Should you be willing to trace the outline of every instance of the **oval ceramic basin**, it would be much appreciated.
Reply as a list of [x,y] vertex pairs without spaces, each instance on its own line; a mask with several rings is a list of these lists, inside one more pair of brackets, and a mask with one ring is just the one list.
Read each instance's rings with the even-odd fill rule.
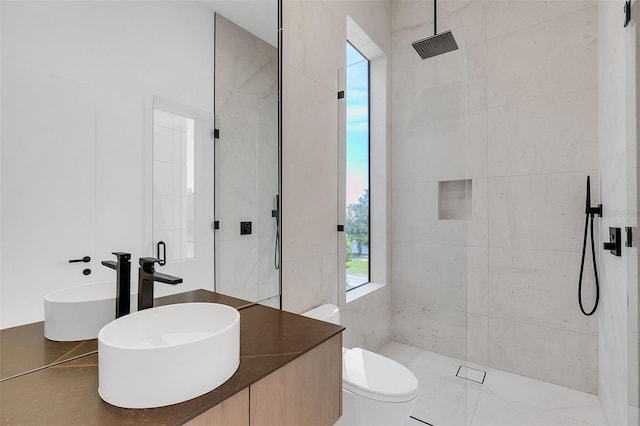
[[104,401],[116,406],[126,408],[148,408],[164,406],[181,402],[197,397],[214,389],[229,379],[238,368],[240,359],[240,313],[235,309],[225,305],[209,303],[184,303],[147,309],[120,318],[106,325],[99,333],[99,394]]
[[[97,338],[100,329],[107,324],[115,319],[116,297],[116,282],[103,282],[91,284],[69,287],[49,293],[44,297],[44,309],[45,313],[44,332],[46,338],[55,341],[77,341]],[[131,310],[135,312],[137,304],[137,294],[132,294],[131,299]]]

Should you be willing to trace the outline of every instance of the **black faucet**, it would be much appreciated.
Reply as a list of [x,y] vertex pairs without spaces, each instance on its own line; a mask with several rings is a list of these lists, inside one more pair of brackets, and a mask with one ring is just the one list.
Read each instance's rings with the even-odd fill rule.
[[154,271],[154,263],[160,263],[161,259],[147,257],[139,259],[138,294],[138,311],[153,307],[154,295],[154,282],[159,282],[167,284],[175,285],[183,282],[183,279]]
[[130,261],[131,257],[131,253],[117,252],[113,252],[117,259],[117,261],[102,261],[101,264],[115,270],[117,274],[117,281],[116,304],[115,317],[118,318],[130,313],[130,287],[131,265]]

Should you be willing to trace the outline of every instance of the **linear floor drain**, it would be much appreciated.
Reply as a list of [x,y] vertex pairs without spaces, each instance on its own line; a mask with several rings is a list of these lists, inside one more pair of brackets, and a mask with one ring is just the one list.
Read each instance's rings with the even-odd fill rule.
[[462,378],[481,384],[483,384],[486,376],[486,372],[484,371],[473,368],[460,365],[458,370],[455,376]]

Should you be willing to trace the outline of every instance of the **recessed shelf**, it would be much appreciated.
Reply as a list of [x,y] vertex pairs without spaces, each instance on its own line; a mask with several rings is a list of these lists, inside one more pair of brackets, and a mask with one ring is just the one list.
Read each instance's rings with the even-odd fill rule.
[[438,182],[438,220],[462,220],[470,218],[472,212],[471,208],[472,192],[472,180],[462,180],[442,181]]

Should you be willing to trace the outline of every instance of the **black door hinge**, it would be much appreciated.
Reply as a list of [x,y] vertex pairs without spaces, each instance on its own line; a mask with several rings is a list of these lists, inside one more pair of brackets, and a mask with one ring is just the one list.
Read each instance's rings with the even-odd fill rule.
[[344,225],[337,225],[337,231],[340,232],[344,232]]
[[625,18],[624,21],[624,27],[626,27],[629,25],[631,18],[631,0],[629,0],[625,2],[624,9]]
[[219,139],[220,137],[220,130],[218,129],[214,129],[212,133],[213,138],[215,139]]
[[218,220],[214,221],[213,226],[214,230],[216,230],[220,229],[220,222],[221,221]]
[[338,99],[343,99],[345,96],[345,92],[343,91],[339,91],[338,94]]

